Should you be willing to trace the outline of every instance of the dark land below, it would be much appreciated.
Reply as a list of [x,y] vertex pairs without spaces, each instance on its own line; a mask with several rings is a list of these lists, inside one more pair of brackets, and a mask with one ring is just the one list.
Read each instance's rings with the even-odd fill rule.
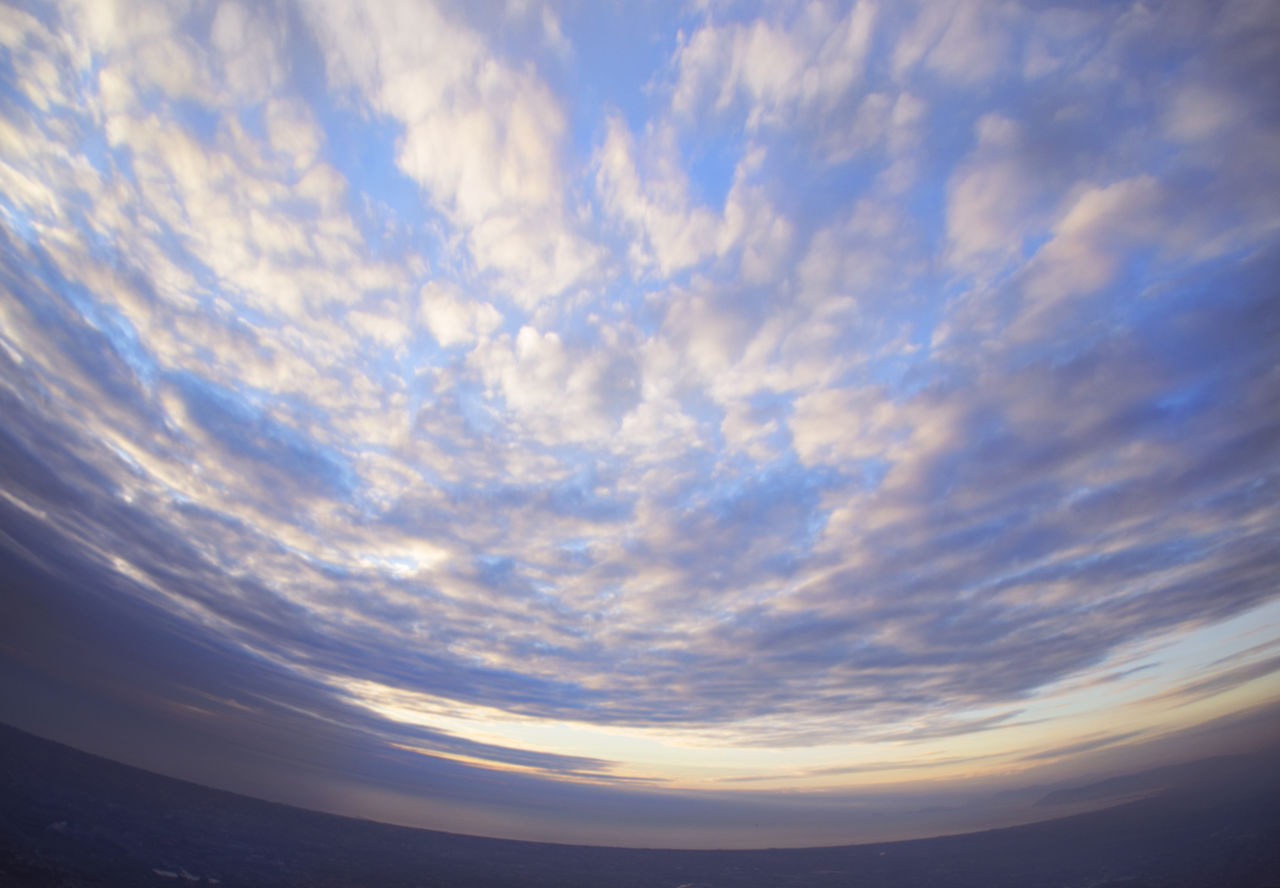
[[0,725],[0,885],[58,888],[177,886],[337,888],[341,886],[527,886],[649,888],[800,888],[804,886],[991,888],[1266,888],[1280,885],[1280,757],[1261,755],[1218,758],[1199,768],[1166,769],[1122,781],[1125,787],[1144,786],[1150,791],[1141,799],[1090,813],[1018,827],[929,839],[836,847],[747,851],[646,850],[534,843],[464,836],[347,818],[270,803],[151,774]]

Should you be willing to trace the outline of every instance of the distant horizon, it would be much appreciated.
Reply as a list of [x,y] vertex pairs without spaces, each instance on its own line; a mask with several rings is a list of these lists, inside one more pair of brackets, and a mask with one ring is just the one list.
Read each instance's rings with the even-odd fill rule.
[[[631,845],[610,845],[516,838],[508,836],[460,833],[416,824],[306,806],[214,786],[135,766],[119,760],[91,752],[5,724],[0,724],[0,728],[16,731],[38,741],[56,744],[72,751],[166,780],[174,780],[205,790],[227,793],[238,798],[291,808],[298,811],[361,821],[372,824],[460,837],[532,844],[656,851],[698,851],[717,852],[791,850],[795,851],[832,849],[920,841],[938,838],[955,838],[1069,819],[1105,811],[1159,795],[1167,789],[1179,790],[1189,781],[1185,773],[1167,786],[1156,785],[1138,790],[1101,793],[1079,803],[1042,807],[1043,816],[1033,817],[1028,810],[1011,822],[958,832],[931,833],[900,838],[873,838],[833,844],[813,845],[762,845],[719,847],[685,845],[663,846]],[[1229,752],[1152,767],[1144,770],[1113,774],[1106,778],[1082,783],[1077,780],[1068,780],[1029,789],[1052,790],[1040,799],[1062,790],[1089,790],[1116,779],[1139,777],[1170,770],[1185,771],[1213,762],[1255,759],[1280,748],[1280,737],[1273,737],[1270,743],[1248,751]]]
[[39,0],[0,10],[0,678],[0,721],[157,772],[311,808],[467,834],[608,845],[617,839],[753,847],[769,832],[796,846],[843,844],[842,836],[960,833],[1026,815],[1028,788],[1270,743],[1280,731],[1280,107],[1280,5],[1262,0],[1097,3],[1059,7],[999,0],[589,3],[578,0]]
[[1208,885],[1270,886],[1280,872],[1280,811],[1274,803],[1280,784],[1280,756],[1240,756],[1125,781],[1127,788],[1162,789],[1129,803],[1027,825],[938,838],[829,847],[705,850],[579,846],[509,841],[416,829],[343,817],[218,792],[123,766],[9,729],[0,729],[0,752],[12,766],[0,773],[0,816],[10,827],[0,839],[0,871],[14,884],[46,885],[88,881],[109,888],[151,883],[156,877],[219,884],[327,888],[419,886],[423,879],[457,885],[645,888],[662,884],[746,888],[835,888],[854,876],[867,888],[889,888],[920,883],[949,888],[980,884],[994,888],[1019,888],[1027,884],[1121,886],[1157,884],[1171,888],[1201,888]]
[[[460,831],[433,821],[420,810],[415,815],[411,797],[399,796],[399,815],[385,797],[353,798],[321,803],[312,794],[323,781],[310,785],[299,779],[281,781],[265,794],[253,785],[251,776],[223,767],[215,777],[194,760],[177,761],[158,769],[135,763],[127,747],[107,745],[95,751],[93,743],[72,743],[49,734],[4,721],[4,727],[130,768],[203,787],[274,804],[394,826],[475,837],[535,843],[645,849],[724,850],[830,848],[965,835],[1051,821],[1109,808],[1132,800],[1106,797],[1061,809],[1036,806],[1048,794],[1061,789],[1089,788],[1108,780],[1170,769],[1183,769],[1221,759],[1254,757],[1280,746],[1280,704],[1272,704],[1164,739],[1165,753],[1155,762],[1147,749],[1129,748],[1129,756],[1083,773],[992,787],[976,796],[1015,797],[1016,805],[984,813],[989,820],[968,826],[925,826],[891,818],[904,815],[902,798],[886,809],[877,809],[868,798],[839,800],[825,806],[833,830],[849,837],[816,844],[757,844],[763,837],[741,844],[711,845],[695,840],[662,845],[585,840],[568,841],[555,835],[540,838],[537,833]],[[697,834],[697,813],[690,820],[678,821],[671,835]],[[928,798],[913,795],[907,802],[905,814],[914,814],[910,806],[930,807]],[[787,829],[785,820],[772,823],[766,817],[759,830]],[[971,793],[959,799],[982,811]],[[934,808],[957,797],[933,797]],[[873,825],[881,832],[865,833]],[[969,811],[968,818],[985,816]],[[756,816],[768,811],[757,807]],[[170,744],[173,751],[182,744]]]

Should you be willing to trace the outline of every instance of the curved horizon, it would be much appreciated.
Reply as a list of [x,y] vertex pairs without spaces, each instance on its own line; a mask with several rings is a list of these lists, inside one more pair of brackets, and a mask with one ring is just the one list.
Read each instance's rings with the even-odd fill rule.
[[470,834],[594,844],[736,847],[837,844],[967,831],[1031,819],[1037,789],[1274,743],[1280,691],[1280,302],[1280,15],[1264,1],[1047,7],[989,2],[623,5],[511,2],[67,2],[0,11],[0,554],[10,585],[0,600],[0,721],[147,769],[305,807]]

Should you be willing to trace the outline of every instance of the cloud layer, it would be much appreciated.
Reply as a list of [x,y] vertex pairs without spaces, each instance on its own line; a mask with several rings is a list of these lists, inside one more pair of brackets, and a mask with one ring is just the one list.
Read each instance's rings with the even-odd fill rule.
[[[622,10],[619,22],[571,4],[93,2],[0,12],[0,458],[6,559],[59,582],[65,608],[129,607],[202,651],[187,685],[123,671],[97,689],[178,721],[198,697],[374,738],[398,756],[589,782],[782,779],[779,750],[818,750],[796,779],[873,771],[834,748],[1000,735],[986,753],[1037,762],[1086,752],[1274,697],[1279,462],[1280,244],[1280,18],[1266,1],[1073,8],[976,2]],[[1230,700],[1114,730],[1068,721],[1067,688],[1099,714],[1134,700]],[[55,665],[65,652],[12,644],[11,662],[90,688],[94,667]],[[1095,689],[1146,656],[1155,658],[1112,703]],[[1247,638],[1218,639],[1213,627],[1255,613]],[[698,756],[709,749],[746,750],[720,773]],[[143,637],[96,640],[103,651],[147,644]]]

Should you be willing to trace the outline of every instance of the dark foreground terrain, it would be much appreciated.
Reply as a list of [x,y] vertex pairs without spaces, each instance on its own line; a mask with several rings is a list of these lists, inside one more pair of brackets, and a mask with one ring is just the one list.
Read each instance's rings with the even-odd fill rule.
[[667,851],[585,847],[493,840],[398,827],[322,814],[254,800],[143,772],[0,726],[0,886],[267,886],[606,886],[660,888],[753,888],[767,886],[930,886],[934,888],[1182,888],[1257,888],[1280,885],[1280,763],[1268,756],[1219,760],[1197,777],[1138,801],[1097,812],[1032,825],[945,838],[833,848],[755,851]]

